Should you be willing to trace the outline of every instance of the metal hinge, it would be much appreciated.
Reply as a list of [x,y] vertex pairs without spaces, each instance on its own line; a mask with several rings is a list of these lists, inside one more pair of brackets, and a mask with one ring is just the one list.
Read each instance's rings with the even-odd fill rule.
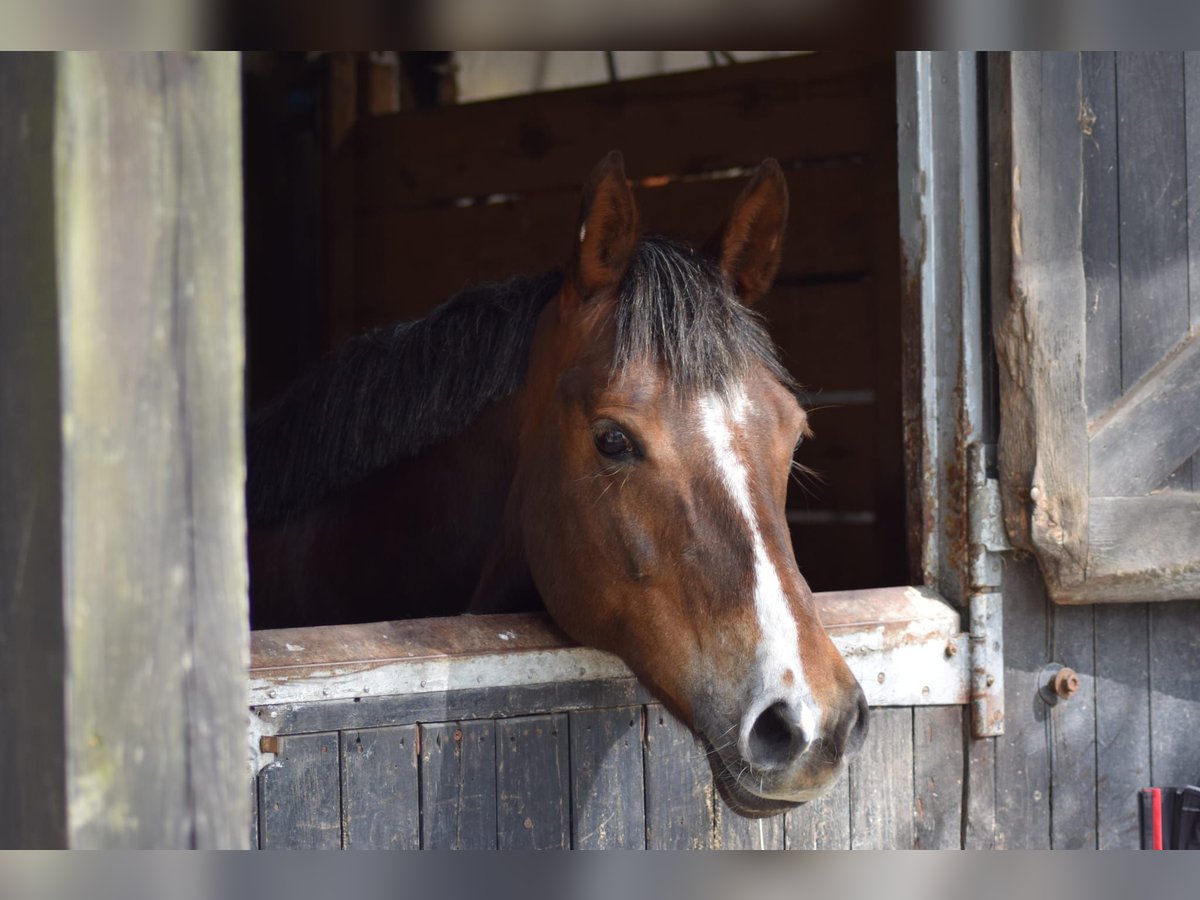
[[988,476],[989,447],[976,443],[968,446],[969,489],[969,560],[971,589],[969,597],[969,636],[971,675],[970,705],[973,735],[978,738],[998,736],[1004,733],[1003,597],[1001,591],[1004,553],[1011,551],[1004,529],[998,481]]

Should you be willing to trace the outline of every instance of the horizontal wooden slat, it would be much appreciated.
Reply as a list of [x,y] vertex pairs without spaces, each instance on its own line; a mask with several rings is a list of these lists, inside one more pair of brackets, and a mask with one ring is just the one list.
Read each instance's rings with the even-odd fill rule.
[[1200,335],[1194,334],[1187,338],[1094,423],[1089,444],[1090,464],[1090,491],[1093,496],[1134,496],[1150,492],[1200,448]]
[[[577,233],[579,191],[574,187],[507,202],[411,211],[387,210],[359,213],[355,226],[355,266],[356,324],[359,329],[419,317],[469,284],[525,273],[536,274],[565,263]],[[865,167],[852,160],[789,172],[787,178],[792,201],[781,278],[864,271],[870,268],[872,215]],[[741,178],[695,182],[678,182],[634,191],[645,232],[663,234],[701,244],[717,229],[746,181]]]
[[[569,685],[632,677],[620,659],[600,651],[572,645],[543,615],[522,614],[279,630],[252,634],[251,706],[295,711],[299,704],[357,698],[363,703],[382,702],[379,695],[420,697],[552,683],[563,690]],[[965,655],[945,656],[947,642],[963,642],[958,613],[930,592],[909,587],[817,594],[818,607],[824,626],[863,682],[869,701],[877,704],[956,703],[965,701]],[[400,723],[354,721],[341,728]]]
[[[869,98],[874,87],[893,65],[891,54],[838,54],[799,57],[496,101],[364,119],[355,137],[358,154],[357,194],[360,207],[429,205],[460,197],[578,186],[602,154],[610,149],[623,149],[631,177],[700,172],[755,164],[768,155],[789,161],[861,154],[869,150],[877,123]],[[597,146],[597,135],[604,135],[604,146]]]
[[1143,497],[1092,498],[1090,508],[1087,578],[1083,583],[1052,586],[1054,600],[1061,603],[1122,602],[1192,599],[1200,595],[1200,494],[1168,491]]
[[860,280],[848,282],[798,284],[778,283],[756,308],[765,317],[771,334],[790,373],[810,393],[813,406],[825,405],[822,393],[832,391],[873,390],[878,383],[877,318],[875,313],[877,285],[866,277]]

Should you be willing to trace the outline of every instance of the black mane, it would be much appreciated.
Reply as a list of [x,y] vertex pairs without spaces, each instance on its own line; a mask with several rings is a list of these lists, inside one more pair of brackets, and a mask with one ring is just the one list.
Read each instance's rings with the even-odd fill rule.
[[[490,403],[512,395],[523,382],[537,315],[561,287],[561,273],[554,271],[538,277],[523,277],[467,288],[421,320],[389,326],[350,341],[326,367],[300,381],[281,398],[249,421],[247,437],[248,474],[247,511],[252,524],[267,524],[307,508],[333,490],[346,487],[401,458],[411,456],[465,431]],[[658,237],[642,240],[618,291],[614,368],[647,356],[663,360],[676,383],[686,390],[721,390],[755,361],[766,365],[783,384],[792,385],[758,316],[742,306],[713,265],[689,247]]]

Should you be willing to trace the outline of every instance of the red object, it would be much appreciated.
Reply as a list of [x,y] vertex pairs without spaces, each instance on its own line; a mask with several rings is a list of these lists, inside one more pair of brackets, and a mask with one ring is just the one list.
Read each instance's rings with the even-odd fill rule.
[[1152,850],[1163,850],[1162,809],[1161,788],[1150,787],[1151,801],[1152,835]]

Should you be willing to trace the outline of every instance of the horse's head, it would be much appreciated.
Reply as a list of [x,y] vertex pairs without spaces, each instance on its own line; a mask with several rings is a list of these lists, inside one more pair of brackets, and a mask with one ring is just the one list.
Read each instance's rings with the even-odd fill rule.
[[660,698],[705,740],[717,782],[730,806],[747,815],[767,815],[818,795],[839,776],[845,755],[858,747],[867,729],[867,709],[861,688],[818,621],[813,596],[796,565],[783,506],[795,448],[807,431],[806,416],[757,316],[747,308],[769,288],[781,259],[788,200],[784,176],[773,159],[761,165],[704,253],[663,240],[638,240],[636,205],[616,152],[600,163],[585,189],[580,226],[560,292],[538,321],[521,408],[520,459],[509,518],[549,613],[572,638],[617,653]]

